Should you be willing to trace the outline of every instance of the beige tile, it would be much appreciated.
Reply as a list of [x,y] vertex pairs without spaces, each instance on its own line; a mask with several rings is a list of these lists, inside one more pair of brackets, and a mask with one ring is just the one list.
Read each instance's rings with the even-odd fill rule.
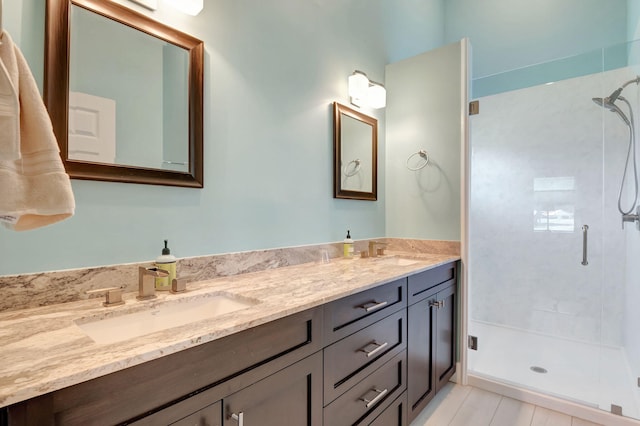
[[571,417],[567,415],[540,407],[536,406],[531,424],[531,426],[571,426]]
[[451,421],[470,392],[472,388],[468,386],[462,386],[450,382],[441,390],[420,414],[411,424],[411,426],[439,426],[446,425]]
[[534,405],[515,400],[507,397],[503,397],[500,402],[493,418],[490,424],[492,426],[529,426],[532,420],[535,408]]
[[[488,426],[493,418],[497,408],[502,398],[500,395],[476,388],[473,388],[458,411],[453,419],[449,424],[451,426]],[[441,426],[442,424],[437,425]]]

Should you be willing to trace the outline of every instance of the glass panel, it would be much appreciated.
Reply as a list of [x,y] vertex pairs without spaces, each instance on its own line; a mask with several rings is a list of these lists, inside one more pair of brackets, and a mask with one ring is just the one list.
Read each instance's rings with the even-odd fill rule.
[[[629,140],[629,127],[618,113],[595,104],[591,98],[605,98],[640,71],[633,66],[638,46],[624,45],[474,81],[474,95],[482,93],[480,114],[471,118],[470,263],[470,334],[478,337],[478,351],[469,351],[469,373],[534,390],[608,411],[612,404],[623,406],[623,415],[637,418],[640,398],[635,377],[640,377],[640,315],[635,307],[640,300],[640,232],[630,223],[623,232],[617,201]],[[640,102],[636,83],[623,90],[636,111]],[[625,207],[633,203],[633,185],[628,185],[622,196]],[[587,257],[583,251],[585,229],[587,233]],[[626,104],[619,100],[618,106],[626,112]]]

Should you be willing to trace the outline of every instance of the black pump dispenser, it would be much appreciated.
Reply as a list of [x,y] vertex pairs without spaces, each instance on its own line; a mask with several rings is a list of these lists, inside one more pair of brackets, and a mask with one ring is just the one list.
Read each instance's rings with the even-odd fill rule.
[[168,240],[164,240],[164,248],[162,250],[162,255],[169,255],[170,253],[170,249],[168,247]]

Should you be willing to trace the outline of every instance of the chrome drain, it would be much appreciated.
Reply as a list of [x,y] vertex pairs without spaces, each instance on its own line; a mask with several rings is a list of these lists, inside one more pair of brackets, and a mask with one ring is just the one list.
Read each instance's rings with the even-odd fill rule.
[[548,372],[545,368],[537,366],[532,366],[531,365],[530,370],[536,373],[544,374]]

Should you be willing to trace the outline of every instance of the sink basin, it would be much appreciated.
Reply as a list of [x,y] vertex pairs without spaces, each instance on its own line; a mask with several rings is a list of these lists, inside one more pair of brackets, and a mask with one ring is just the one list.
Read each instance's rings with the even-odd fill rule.
[[171,301],[154,305],[143,310],[105,318],[86,318],[76,321],[76,325],[87,335],[97,343],[112,343],[124,341],[129,339],[191,323],[206,319],[210,319],[256,305],[259,301],[225,292],[218,292],[205,295]]
[[419,260],[393,256],[395,257],[390,257],[378,258],[377,257],[376,262],[381,263],[392,265],[403,266],[407,266],[415,264],[419,262]]

